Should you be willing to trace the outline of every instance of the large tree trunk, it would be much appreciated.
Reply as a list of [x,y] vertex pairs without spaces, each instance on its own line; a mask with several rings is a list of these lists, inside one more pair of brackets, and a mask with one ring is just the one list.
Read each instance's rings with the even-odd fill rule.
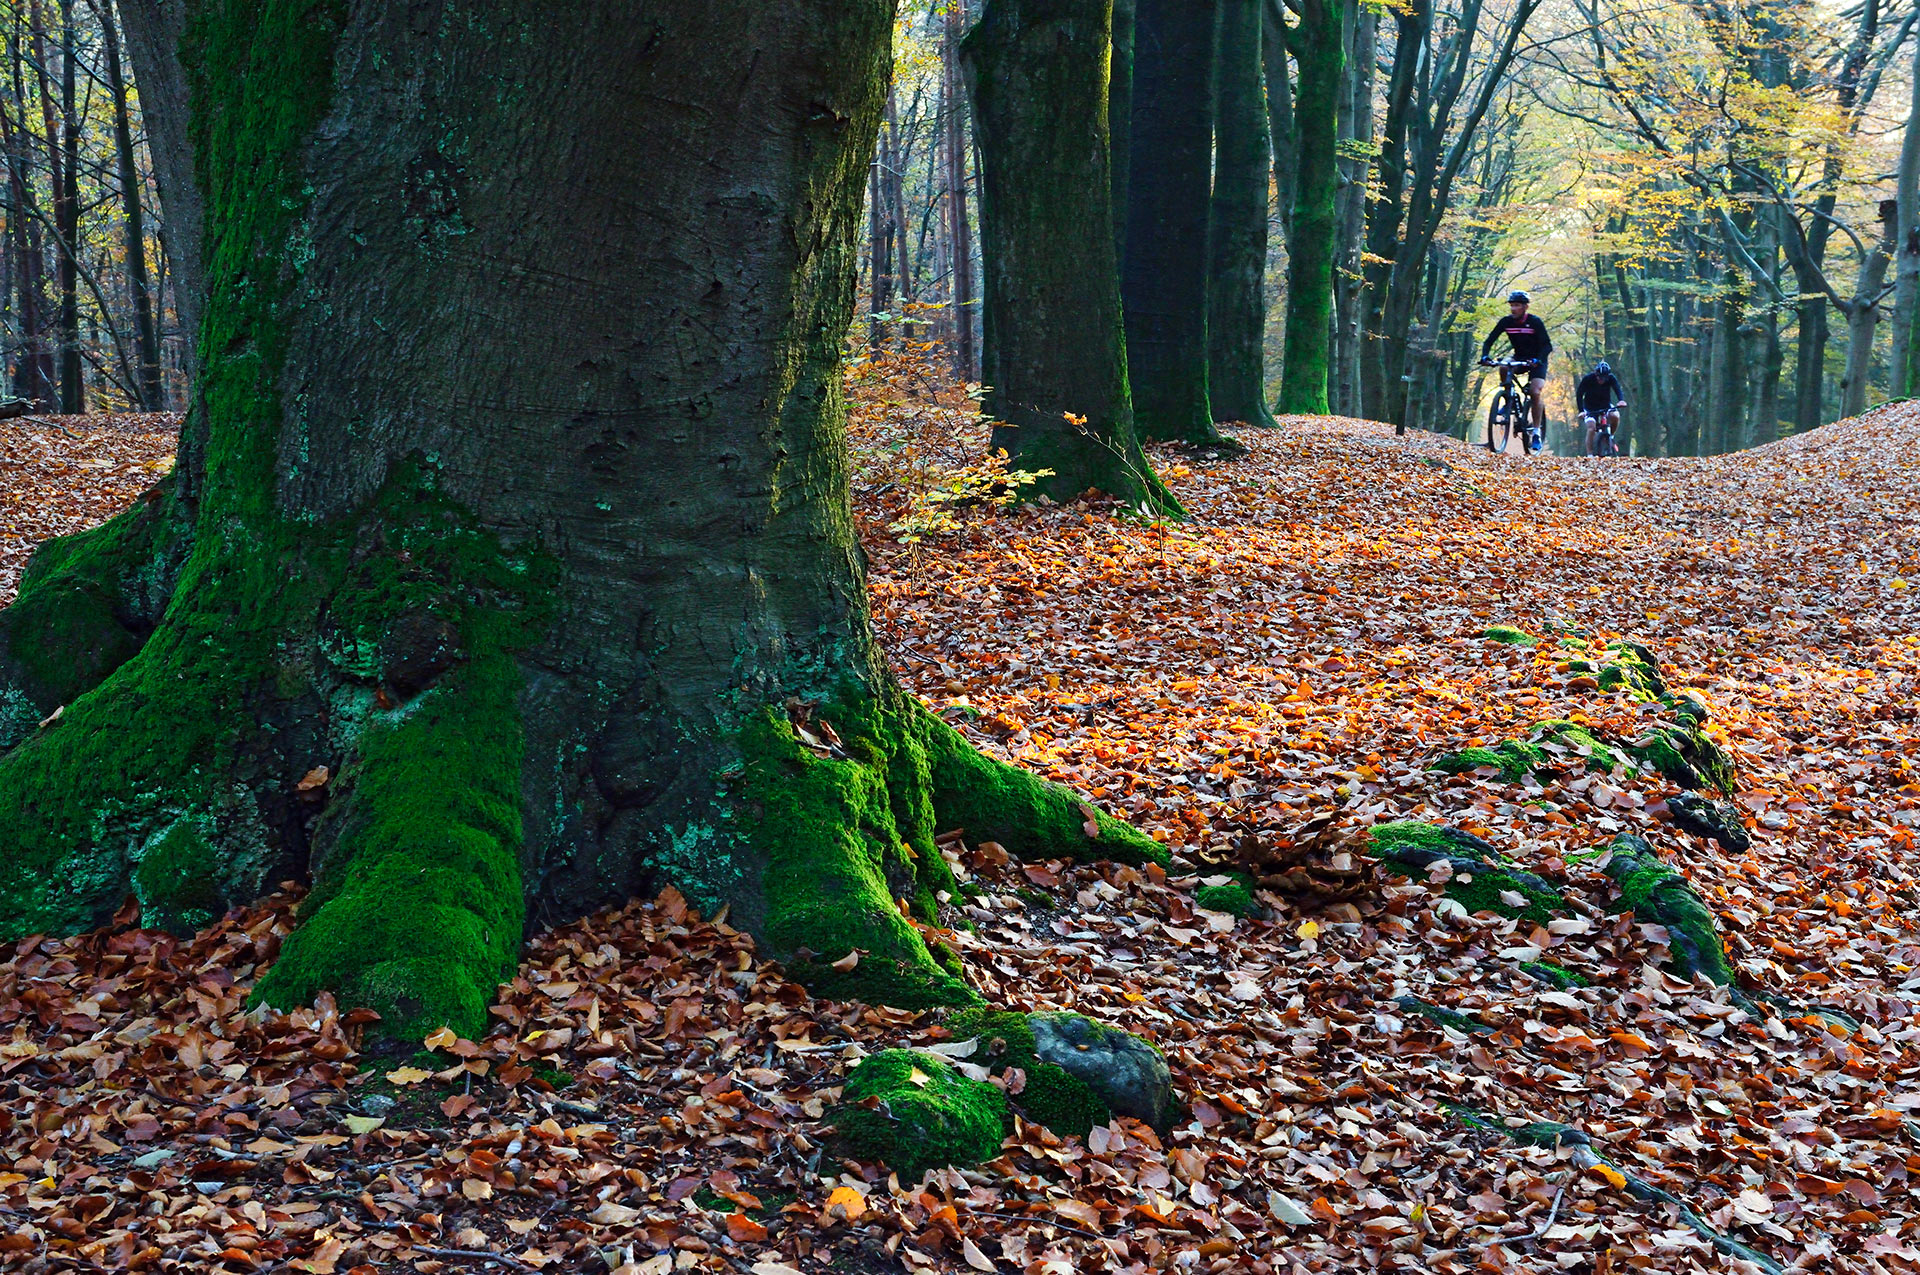
[[984,410],[995,423],[992,440],[1023,471],[1053,470],[1034,489],[1068,499],[1094,487],[1138,507],[1174,508],[1141,450],[1134,429],[1114,246],[1111,236],[1086,231],[1111,221],[1107,85],[1111,53],[1110,0],[991,0],[965,43],[982,162],[981,221],[984,264]]
[[189,97],[187,76],[179,56],[189,0],[115,0],[122,19],[163,218],[162,239],[173,279],[175,307],[191,353],[197,346],[206,273],[203,256],[204,210],[202,195],[195,179],[188,125]]
[[1271,427],[1275,422],[1265,400],[1266,273],[1272,157],[1262,79],[1261,0],[1220,0],[1216,61],[1217,118],[1210,223],[1211,276],[1209,282],[1209,398],[1215,421]]
[[[898,1005],[953,1003],[972,995],[905,914],[929,921],[950,879],[932,836],[955,825],[1016,852],[1153,854],[1152,844],[1064,792],[981,756],[896,688],[872,643],[849,501],[840,351],[852,318],[859,205],[885,91],[889,0],[703,0],[651,6],[643,23],[622,0],[579,0],[563,22],[531,23],[513,0],[435,7],[297,0],[202,0],[189,41],[211,264],[198,396],[208,427],[205,487],[169,600],[154,552],[183,506],[165,491],[99,530],[43,548],[31,568],[4,633],[17,744],[0,761],[0,936],[98,924],[132,890],[150,923],[189,928],[296,871],[313,877],[301,924],[255,993],[273,1006],[305,1003],[323,989],[382,1014],[381,1032],[403,1042],[442,1023],[479,1033],[496,981],[512,972],[524,926],[671,883],[705,910],[724,905],[802,976]],[[86,678],[69,669],[89,640],[100,649]]]
[[1132,145],[1131,141],[1134,61],[1134,37],[1136,22],[1136,0],[1113,0],[1108,109],[1111,210],[1117,272],[1123,273],[1126,253],[1126,223],[1129,200]]
[[1208,392],[1208,229],[1213,151],[1214,94],[1212,72],[1216,0],[1138,0],[1134,48],[1134,91],[1130,141],[1132,152],[1123,290],[1127,348],[1138,433],[1144,438],[1180,441],[1199,446],[1218,446],[1226,440],[1216,430]]
[[[1371,165],[1367,158],[1343,153],[1336,209],[1337,222],[1334,273],[1334,327],[1329,390],[1330,408],[1337,414],[1358,417],[1361,413],[1361,307],[1362,250]],[[1374,67],[1379,14],[1371,6],[1359,4],[1347,6],[1346,29],[1352,34],[1346,82],[1340,99],[1339,122],[1341,142],[1357,142],[1357,150],[1370,152],[1374,138]],[[1465,368],[1457,368],[1455,377],[1464,383]]]
[[1341,38],[1343,0],[1302,0],[1300,24],[1293,43],[1299,80],[1294,112],[1298,143],[1294,210],[1290,220],[1289,261],[1283,378],[1279,406],[1283,413],[1327,414],[1328,394],[1338,182],[1337,153],[1337,101],[1343,78],[1345,53]]
[[974,285],[974,247],[969,199],[967,118],[968,114],[963,70],[960,64],[960,44],[965,28],[965,0],[951,0],[945,11],[945,33],[942,47],[947,110],[943,140],[943,155],[946,211],[948,219],[954,338],[953,356],[956,374],[964,381],[974,381],[979,375],[978,348],[976,341],[977,300]]
[[1861,415],[1867,409],[1869,376],[1880,303],[1885,287],[1885,276],[1894,256],[1898,240],[1898,206],[1896,200],[1885,200],[1880,203],[1881,233],[1879,240],[1862,260],[1855,297],[1845,308],[1849,338],[1844,377],[1841,388],[1840,418],[1845,419]]
[[1286,236],[1294,202],[1293,183],[1297,167],[1297,140],[1294,127],[1293,93],[1288,62],[1289,33],[1283,0],[1262,0],[1262,59],[1266,93],[1276,212],[1282,234]]
[[[1905,127],[1896,176],[1897,222],[1899,241],[1893,321],[1890,391],[1895,398],[1920,395],[1920,90],[1913,93]],[[1914,84],[1920,86],[1920,40],[1916,40],[1913,64]]]
[[1395,421],[1397,367],[1390,371],[1385,333],[1389,330],[1387,310],[1397,259],[1401,253],[1408,171],[1407,143],[1414,107],[1414,91],[1426,53],[1426,46],[1433,19],[1431,0],[1409,0],[1409,4],[1394,10],[1396,37],[1394,60],[1385,97],[1378,164],[1378,191],[1369,203],[1364,256],[1360,347],[1363,408],[1369,419]]

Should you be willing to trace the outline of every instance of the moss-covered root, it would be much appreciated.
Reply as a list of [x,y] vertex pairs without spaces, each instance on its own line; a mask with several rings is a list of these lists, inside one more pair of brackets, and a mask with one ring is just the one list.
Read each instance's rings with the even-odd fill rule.
[[1563,893],[1542,878],[1512,865],[1496,848],[1479,838],[1456,829],[1422,822],[1400,822],[1373,827],[1366,850],[1391,870],[1420,881],[1433,880],[1438,863],[1447,865],[1446,893],[1472,912],[1486,911],[1540,923],[1571,912]]
[[524,749],[516,701],[520,681],[511,657],[501,654],[477,659],[410,706],[370,726],[326,828],[302,922],[254,993],[254,1000],[282,1008],[305,1005],[321,990],[333,990],[344,1004],[371,1007],[382,1015],[377,1036],[396,1043],[415,1042],[443,1025],[476,1037],[487,1027],[487,1008],[498,984],[512,977],[525,921],[520,858],[522,831],[519,789]]
[[939,1056],[906,1050],[888,1050],[863,1059],[849,1075],[832,1120],[841,1150],[855,1158],[885,1162],[908,1181],[916,1181],[930,1168],[977,1165],[998,1155],[1009,1120],[1007,1098],[997,1086],[965,1077]]
[[1670,967],[1683,978],[1702,972],[1718,985],[1734,986],[1736,977],[1713,914],[1693,887],[1661,859],[1641,836],[1622,832],[1609,846],[1611,856],[1604,871],[1621,893],[1615,911],[1631,910],[1639,920],[1656,922],[1668,929],[1671,954]]
[[1485,639],[1511,645],[1533,646],[1538,644],[1540,639],[1516,627],[1501,625],[1494,625],[1485,630],[1482,635]]
[[[981,754],[915,701],[899,694],[852,697],[813,709],[766,709],[749,719],[740,736],[741,774],[725,781],[738,802],[749,859],[761,865],[762,937],[793,973],[821,993],[908,1008],[978,1003],[961,978],[958,957],[926,932],[937,926],[940,904],[956,884],[935,843],[935,834],[959,828],[975,841],[995,841],[1018,856],[1166,862],[1165,848],[1057,786]],[[690,844],[660,868],[669,878],[686,867],[689,888],[713,889],[713,856]]]
[[1253,895],[1255,884],[1252,878],[1244,872],[1230,871],[1206,879],[1196,891],[1194,897],[1195,906],[1206,910],[1225,913],[1243,918],[1259,915],[1262,910]]
[[1608,643],[1605,657],[1598,665],[1588,660],[1570,661],[1570,671],[1594,675],[1601,692],[1622,693],[1639,702],[1655,702],[1667,695],[1667,689],[1658,667],[1657,659],[1646,646],[1633,642],[1616,640]]
[[1628,747],[1629,752],[1679,787],[1691,790],[1713,789],[1730,796],[1736,789],[1736,772],[1731,757],[1705,732],[1701,716],[1683,713],[1678,722],[1654,726],[1648,734]]
[[1634,764],[1626,751],[1611,746],[1586,725],[1566,719],[1555,719],[1539,723],[1528,741],[1508,740],[1489,747],[1475,747],[1440,756],[1432,764],[1432,770],[1458,775],[1488,766],[1498,770],[1505,782],[1520,783],[1530,775],[1550,776],[1563,771],[1579,759],[1590,772],[1606,774]]
[[1601,1167],[1604,1177],[1637,1201],[1675,1206],[1682,1222],[1721,1253],[1752,1264],[1774,1275],[1784,1275],[1782,1266],[1773,1259],[1714,1228],[1678,1196],[1607,1160],[1594,1146],[1589,1135],[1566,1124],[1552,1121],[1535,1121],[1513,1126],[1489,1118],[1470,1107],[1443,1103],[1448,1114],[1467,1128],[1508,1139],[1519,1146],[1566,1151],[1573,1164],[1582,1171]]
[[42,544],[30,560],[15,600],[0,613],[0,751],[12,747],[55,711],[100,683],[138,651],[164,610],[178,576],[188,539],[171,497],[171,482],[165,482],[104,525]]

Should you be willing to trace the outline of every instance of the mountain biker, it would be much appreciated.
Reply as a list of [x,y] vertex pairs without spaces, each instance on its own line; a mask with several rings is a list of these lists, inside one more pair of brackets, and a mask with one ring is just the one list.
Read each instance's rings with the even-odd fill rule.
[[1545,415],[1542,395],[1546,384],[1547,361],[1553,347],[1545,325],[1541,319],[1529,313],[1530,299],[1526,292],[1515,290],[1508,298],[1510,312],[1508,317],[1498,322],[1484,341],[1480,360],[1483,366],[1490,363],[1489,354],[1495,341],[1503,335],[1509,340],[1512,359],[1532,364],[1526,389],[1530,402],[1536,438],[1544,431]]
[[1593,456],[1598,426],[1603,422],[1617,431],[1620,419],[1618,408],[1626,404],[1626,393],[1606,360],[1601,360],[1578,384],[1576,392],[1576,406],[1585,427],[1586,452]]

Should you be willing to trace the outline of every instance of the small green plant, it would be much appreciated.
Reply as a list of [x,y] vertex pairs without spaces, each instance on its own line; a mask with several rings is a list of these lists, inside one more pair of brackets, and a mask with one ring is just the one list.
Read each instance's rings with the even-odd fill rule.
[[1021,500],[1021,490],[1055,474],[1052,469],[1026,470],[1010,469],[1008,455],[1003,449],[976,463],[948,470],[917,495],[909,511],[890,525],[890,530],[907,543],[916,544],[928,536],[957,532],[962,525],[955,515],[959,509],[982,506],[998,510],[1007,508]]

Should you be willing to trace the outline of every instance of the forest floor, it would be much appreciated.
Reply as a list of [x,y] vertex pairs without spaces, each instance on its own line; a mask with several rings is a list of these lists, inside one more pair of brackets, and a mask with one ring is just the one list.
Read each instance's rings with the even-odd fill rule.
[[[922,507],[980,445],[962,398],[885,367],[856,380],[855,476],[879,629],[899,675],[987,750],[1069,783],[1168,842],[1173,870],[1005,862],[977,846],[958,853],[980,895],[952,919],[975,986],[1009,1006],[1080,1011],[1149,1036],[1165,1050],[1190,1116],[1165,1139],[1130,1121],[1072,1140],[1020,1125],[993,1163],[911,1184],[832,1156],[826,1121],[846,1072],[864,1052],[940,1040],[937,1017],[814,1000],[755,958],[749,939],[667,894],[537,938],[485,1042],[445,1041],[440,1067],[359,1067],[349,1023],[329,1011],[248,1016],[244,996],[291,920],[289,892],[186,943],[132,929],[19,945],[0,971],[0,1262],[17,1269],[731,1271],[768,1275],[901,1271],[1754,1271],[1718,1234],[1787,1269],[1920,1271],[1920,895],[1920,733],[1913,718],[1920,665],[1920,408],[1903,406],[1734,457],[1610,462],[1508,457],[1356,421],[1288,419],[1233,463],[1155,456],[1193,520],[1154,525],[1079,505],[1012,512]],[[1662,778],[1622,771],[1524,783],[1430,772],[1436,754],[1569,716],[1630,739],[1656,712],[1565,667],[1577,644],[1613,637],[1644,643],[1672,685],[1703,699],[1734,762],[1752,849],[1736,855],[1676,829]],[[97,519],[165,464],[165,433],[0,423],[6,571],[28,541]],[[1664,973],[1667,931],[1608,910],[1617,895],[1584,853],[1624,830],[1643,832],[1707,899],[1744,984],[1857,1018],[1736,1006],[1728,990]],[[1371,824],[1429,819],[1472,831],[1566,891],[1576,915],[1548,926],[1465,913],[1433,882],[1390,877],[1358,853]],[[1195,887],[1235,861],[1262,871],[1264,918],[1197,909]],[[1574,1126],[1591,1146],[1537,1147],[1498,1130],[1544,1120]],[[1594,984],[1557,990],[1520,969],[1545,957]],[[1532,647],[1482,637],[1495,624],[1542,636]],[[1688,1206],[1632,1195],[1644,1181]],[[1465,1016],[1410,1011],[1403,996]]]

